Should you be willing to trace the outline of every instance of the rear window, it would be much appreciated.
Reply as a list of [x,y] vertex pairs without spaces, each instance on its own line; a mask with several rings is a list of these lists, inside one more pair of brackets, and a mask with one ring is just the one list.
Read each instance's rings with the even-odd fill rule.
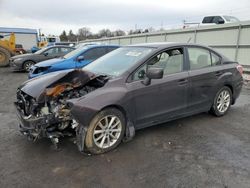
[[211,62],[210,51],[207,50],[203,48],[193,47],[189,48],[188,47],[188,51],[190,66],[190,70],[194,70],[204,68],[209,67],[211,66]]

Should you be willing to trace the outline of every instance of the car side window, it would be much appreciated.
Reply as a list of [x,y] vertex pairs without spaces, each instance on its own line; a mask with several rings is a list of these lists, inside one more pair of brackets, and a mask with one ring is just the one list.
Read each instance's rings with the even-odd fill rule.
[[211,65],[211,59],[209,50],[208,50],[201,48],[191,47],[193,48],[188,48],[188,52],[190,65],[190,70],[194,70],[203,68],[212,66]]
[[213,23],[217,24],[222,23],[224,23],[224,21],[222,17],[220,16],[215,16],[213,19]]
[[153,57],[143,66],[137,70],[134,74],[132,79],[135,80],[145,79],[147,69],[151,67],[158,67],[163,69],[164,73],[164,75],[167,75],[182,72],[183,68],[183,49],[181,48],[177,48],[175,49],[167,50]]
[[211,53],[212,65],[215,66],[216,65],[220,65],[221,63],[221,58],[217,55],[212,52]]
[[57,48],[53,48],[49,49],[43,53],[47,53],[49,55],[53,55],[59,53],[59,49]]
[[214,18],[213,16],[207,16],[209,17],[205,17],[202,22],[202,23],[206,24],[204,23],[212,23],[212,22]]
[[73,50],[70,48],[62,48],[64,47],[60,48],[62,54],[63,53],[67,53]]
[[99,48],[94,48],[89,50],[85,53],[82,55],[84,55],[84,59],[87,60],[94,60],[104,55],[105,53],[106,55],[106,51],[105,48],[101,48],[101,47]]

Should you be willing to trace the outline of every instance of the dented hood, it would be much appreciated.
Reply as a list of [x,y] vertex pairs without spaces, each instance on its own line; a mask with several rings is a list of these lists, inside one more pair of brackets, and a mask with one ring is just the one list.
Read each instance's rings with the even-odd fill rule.
[[46,89],[58,85],[56,84],[65,83],[79,83],[80,81],[81,85],[85,84],[96,77],[96,75],[90,72],[84,71],[80,69],[78,70],[71,69],[69,70],[59,71],[44,75],[44,76],[37,77],[27,81],[22,84],[19,88],[20,90],[36,99],[39,103],[43,98],[44,93]]

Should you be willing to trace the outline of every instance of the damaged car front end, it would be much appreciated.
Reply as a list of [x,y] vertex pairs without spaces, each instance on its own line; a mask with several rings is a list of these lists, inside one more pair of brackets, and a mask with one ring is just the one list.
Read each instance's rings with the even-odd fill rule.
[[50,139],[56,148],[58,147],[59,138],[65,136],[71,136],[76,135],[78,124],[71,115],[67,100],[72,99],[79,98],[105,85],[109,78],[108,76],[98,75],[82,70],[68,70],[58,72],[42,77],[33,79],[24,83],[24,84],[17,89],[17,100],[15,104],[17,111],[17,115],[20,122],[20,129],[21,133],[27,136],[29,140],[35,141],[41,138],[46,137]]

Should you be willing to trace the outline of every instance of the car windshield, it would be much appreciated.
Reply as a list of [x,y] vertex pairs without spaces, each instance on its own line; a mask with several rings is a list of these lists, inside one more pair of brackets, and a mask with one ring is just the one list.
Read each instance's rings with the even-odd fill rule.
[[115,76],[113,77],[119,76],[125,72],[134,65],[140,60],[150,53],[155,48],[141,47],[134,47],[130,46],[132,47],[122,47],[111,52],[107,54],[96,60],[90,64],[84,67],[83,69],[97,74],[102,74],[106,75]]
[[46,48],[43,48],[35,52],[34,54],[41,54],[48,49],[48,47],[44,47]]
[[88,49],[90,47],[87,46],[85,46],[81,48],[78,48],[74,50],[63,56],[63,58],[68,59],[66,58],[71,58],[84,51]]

